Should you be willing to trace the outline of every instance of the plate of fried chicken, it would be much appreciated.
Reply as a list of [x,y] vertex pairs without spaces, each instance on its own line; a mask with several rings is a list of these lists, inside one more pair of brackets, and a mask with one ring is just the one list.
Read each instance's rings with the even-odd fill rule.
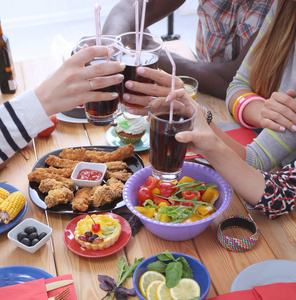
[[[67,148],[56,150],[49,153],[40,158],[33,167],[32,172],[28,174],[29,186],[29,194],[33,203],[39,207],[48,211],[56,213],[72,213],[72,214],[101,212],[110,211],[124,206],[125,204],[122,198],[122,191],[125,183],[130,177],[133,174],[144,167],[143,161],[138,154],[134,153],[134,147],[131,143],[122,147],[100,146],[90,146]],[[101,185],[90,188],[78,188],[72,180],[71,175],[77,163],[82,161],[104,163],[108,167]]]

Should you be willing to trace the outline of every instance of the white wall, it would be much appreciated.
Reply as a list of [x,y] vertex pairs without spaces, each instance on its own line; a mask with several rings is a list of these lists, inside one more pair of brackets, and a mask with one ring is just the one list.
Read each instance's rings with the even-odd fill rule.
[[85,19],[94,17],[94,7],[97,2],[102,7],[101,14],[103,16],[107,15],[110,10],[119,0],[0,0],[0,17],[6,28],[15,28],[27,26],[34,26],[42,24]]

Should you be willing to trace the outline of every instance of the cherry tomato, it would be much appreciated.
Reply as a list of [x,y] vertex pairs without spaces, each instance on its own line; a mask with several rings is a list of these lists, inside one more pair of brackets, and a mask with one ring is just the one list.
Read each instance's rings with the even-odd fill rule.
[[55,129],[57,125],[57,119],[56,115],[53,115],[49,117],[50,119],[54,124],[54,125],[46,129],[39,133],[38,134],[39,137],[45,137],[50,135]]
[[185,202],[179,202],[179,205],[186,206],[193,206],[193,203]]
[[147,200],[150,199],[152,200],[153,196],[152,190],[145,187],[141,187],[137,193],[137,197],[139,201],[139,202],[143,203]]
[[145,182],[141,187],[150,189],[152,190],[158,186],[159,180],[157,178],[150,176],[149,176]]
[[159,189],[160,191],[160,195],[166,197],[168,197],[172,195],[176,190],[175,185],[173,183],[167,182],[161,182],[160,185]]
[[162,202],[165,202],[168,206],[172,205],[167,200],[157,196],[158,195],[153,195],[153,199],[152,199],[154,203],[158,205],[159,204]]
[[201,196],[200,193],[201,192],[195,191],[182,191],[182,193],[181,193],[183,198],[185,198],[187,200],[191,200],[195,197],[197,197],[197,201],[199,201]]

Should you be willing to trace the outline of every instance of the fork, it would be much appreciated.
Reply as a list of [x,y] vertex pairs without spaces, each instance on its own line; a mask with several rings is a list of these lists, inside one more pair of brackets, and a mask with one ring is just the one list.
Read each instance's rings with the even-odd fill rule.
[[61,292],[57,295],[53,297],[48,298],[48,300],[63,300],[70,296],[71,295],[70,290],[70,289],[68,286],[66,289]]

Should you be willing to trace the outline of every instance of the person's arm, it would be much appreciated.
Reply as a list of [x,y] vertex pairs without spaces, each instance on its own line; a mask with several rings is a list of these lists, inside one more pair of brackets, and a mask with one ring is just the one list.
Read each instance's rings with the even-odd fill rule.
[[[110,12],[103,26],[102,33],[108,35],[117,35],[121,33],[126,32],[135,31],[135,15],[134,0],[122,0],[117,3]],[[146,5],[145,28],[151,25],[167,16],[183,4],[186,0],[149,0]],[[143,1],[139,1],[139,17],[141,20]]]
[[[252,38],[248,42],[242,50],[240,54],[237,59],[231,62],[218,62],[195,62],[173,53],[172,52],[172,56],[176,64],[176,75],[185,75],[193,77],[197,79],[199,83],[199,91],[208,94],[212,95],[221,99],[225,99],[227,89],[229,85],[240,66],[245,56],[253,42],[257,34],[254,34]],[[159,63],[159,67],[167,72],[171,72],[171,64],[167,56],[163,50]]]
[[[251,204],[255,206],[261,198],[263,194],[265,186],[265,181],[261,172],[248,165],[240,156],[223,142],[213,131],[206,121],[203,109],[196,104],[198,111],[195,121],[193,131],[189,131],[178,133],[175,137],[179,142],[188,143],[188,148],[195,153],[199,153],[207,159],[215,169],[235,190],[240,195]],[[172,91],[166,100],[169,101],[180,99],[184,105],[192,100],[185,91],[185,89]]]

